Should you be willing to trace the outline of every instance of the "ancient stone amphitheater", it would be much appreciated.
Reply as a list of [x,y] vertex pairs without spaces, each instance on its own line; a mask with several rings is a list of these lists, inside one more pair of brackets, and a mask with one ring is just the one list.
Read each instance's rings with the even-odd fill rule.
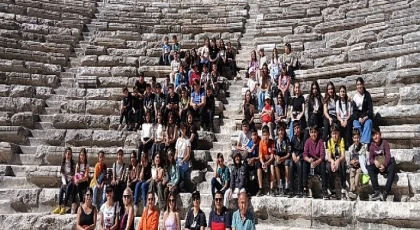
[[[297,79],[303,82],[303,90],[308,93],[311,80],[317,79],[323,90],[328,81],[347,85],[350,91],[355,91],[355,79],[361,75],[373,97],[376,120],[381,127],[384,136],[392,145],[391,152],[398,164],[398,173],[390,197],[396,202],[332,201],[262,197],[253,197],[250,204],[258,219],[257,229],[317,228],[374,229],[420,228],[420,172],[420,140],[420,103],[420,0],[228,0],[192,0],[186,1],[158,0],[0,0],[0,229],[75,229],[75,215],[54,216],[49,214],[56,204],[59,182],[59,167],[65,147],[71,146],[76,153],[83,147],[87,148],[91,166],[96,160],[96,153],[100,150],[106,151],[107,165],[116,160],[116,148],[121,147],[127,151],[138,148],[139,134],[128,131],[117,131],[121,87],[134,85],[138,72],[143,71],[147,77],[155,76],[161,78],[170,71],[169,67],[158,66],[161,42],[164,36],[177,34],[183,48],[200,47],[205,36],[229,40],[238,50],[238,66],[244,69],[253,49],[264,48],[268,55],[275,46],[281,51],[284,43],[291,43],[302,65],[302,70],[297,72]],[[231,136],[235,136],[236,125],[241,118],[240,106],[244,74],[242,69],[242,78],[231,82],[227,99],[217,103],[217,133],[201,132],[192,179],[202,194],[202,208],[208,215],[211,205],[210,184],[215,156],[220,151],[228,158],[231,147]],[[180,194],[181,212],[183,219],[191,199],[189,194]]]

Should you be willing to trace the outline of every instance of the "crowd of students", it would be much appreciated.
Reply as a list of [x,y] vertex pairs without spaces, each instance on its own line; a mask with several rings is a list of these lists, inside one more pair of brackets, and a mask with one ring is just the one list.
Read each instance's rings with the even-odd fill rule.
[[[333,82],[328,82],[323,97],[318,83],[315,79],[311,85],[311,90],[307,99],[302,94],[299,81],[294,78],[294,71],[299,65],[296,57],[291,51],[291,44],[285,44],[285,53],[279,57],[275,48],[269,65],[263,49],[260,50],[260,57],[258,61],[254,50],[251,54],[251,60],[249,64],[249,78],[246,85],[248,89],[244,95],[242,130],[237,139],[237,145],[233,151],[233,157],[238,156],[238,164],[243,164],[249,169],[248,178],[244,175],[242,180],[248,183],[247,188],[251,191],[257,184],[259,189],[254,193],[259,196],[264,194],[263,183],[263,177],[268,177],[269,185],[269,194],[275,196],[280,195],[304,197],[308,197],[308,176],[316,174],[321,175],[322,187],[322,195],[324,199],[336,198],[335,183],[336,174],[340,177],[341,197],[345,199],[356,199],[361,186],[361,178],[365,184],[371,179],[373,190],[370,200],[387,200],[395,174],[395,160],[391,157],[388,143],[382,139],[379,127],[373,127],[373,107],[371,95],[365,88],[363,78],[359,77],[356,81],[356,87],[357,91],[351,99],[347,96],[346,86],[340,86],[338,96]],[[384,191],[380,193],[377,178],[379,173],[387,176],[387,181]],[[259,137],[256,125],[256,114],[260,114],[262,138]],[[298,178],[298,189],[294,189],[294,177]],[[347,188],[347,173],[350,173],[350,188]],[[233,187],[238,190],[246,187]],[[293,89],[289,91],[290,84]]]

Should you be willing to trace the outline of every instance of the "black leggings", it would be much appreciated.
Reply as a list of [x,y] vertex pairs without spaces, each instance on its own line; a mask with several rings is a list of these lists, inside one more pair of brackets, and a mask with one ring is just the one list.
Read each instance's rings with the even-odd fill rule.
[[77,190],[79,195],[79,202],[84,203],[84,194],[89,185],[90,184],[86,181],[82,182],[76,185],[77,186]]

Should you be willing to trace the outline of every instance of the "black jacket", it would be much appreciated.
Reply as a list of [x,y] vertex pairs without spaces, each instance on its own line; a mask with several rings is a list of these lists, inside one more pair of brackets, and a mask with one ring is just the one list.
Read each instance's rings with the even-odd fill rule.
[[243,188],[245,189],[246,188],[247,180],[247,172],[246,167],[245,165],[241,163],[240,165],[234,165],[231,170],[230,187],[231,191],[233,192],[235,188],[238,188],[239,190]]
[[373,105],[371,95],[365,88],[364,91],[364,96],[362,108],[361,112],[355,105],[353,101],[352,103],[353,109],[353,120],[358,120],[358,119],[363,117],[368,116],[369,119],[373,119]]

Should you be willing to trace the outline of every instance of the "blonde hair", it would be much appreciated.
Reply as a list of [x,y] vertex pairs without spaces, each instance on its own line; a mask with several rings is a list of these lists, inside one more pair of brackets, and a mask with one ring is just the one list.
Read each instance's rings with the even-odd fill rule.
[[133,193],[132,191],[128,186],[124,191],[123,195],[125,193],[129,193],[127,194],[131,196],[130,197],[128,200],[128,201],[127,205],[123,204],[126,206],[133,206]]

